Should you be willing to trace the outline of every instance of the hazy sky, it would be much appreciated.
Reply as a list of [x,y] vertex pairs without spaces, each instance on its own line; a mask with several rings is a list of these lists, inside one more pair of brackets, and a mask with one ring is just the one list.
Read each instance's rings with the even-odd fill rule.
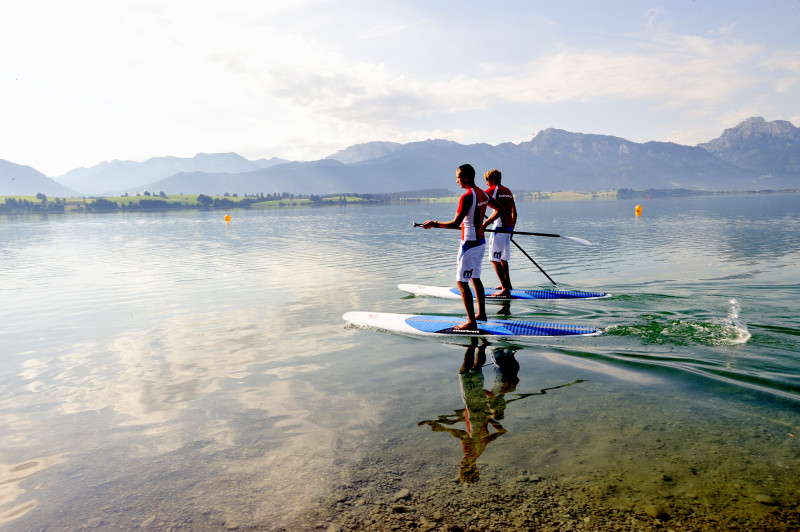
[[350,145],[377,140],[402,143],[439,137],[467,144],[525,141],[549,126],[574,132],[616,135],[639,143],[654,140],[693,145],[713,139],[751,115],[800,123],[800,0],[673,0],[659,4],[640,1],[598,1],[336,0],[175,0],[13,0],[0,9],[0,159],[34,167],[51,177],[114,159],[141,161],[156,156],[190,157],[198,153],[236,152],[250,159],[280,157],[295,160],[320,159]]

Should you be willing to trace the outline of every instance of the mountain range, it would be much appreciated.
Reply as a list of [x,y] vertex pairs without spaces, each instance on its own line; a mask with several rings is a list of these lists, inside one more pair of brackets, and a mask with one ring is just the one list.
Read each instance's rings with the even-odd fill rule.
[[274,193],[313,194],[402,192],[438,188],[457,190],[455,168],[468,161],[481,174],[494,167],[503,171],[504,183],[516,191],[595,191],[624,188],[641,189],[746,190],[800,188],[800,130],[787,121],[768,122],[757,116],[724,131],[720,137],[693,147],[666,142],[637,143],[613,136],[569,132],[550,128],[537,133],[529,142],[464,145],[442,139],[408,143],[373,142],[352,146],[317,161],[301,162],[276,158],[251,161],[234,153],[199,154],[192,158],[161,157],[139,162],[114,160],[49,178],[34,169],[0,159],[0,196],[43,193],[50,196],[109,196],[147,191],[171,194],[235,194]]

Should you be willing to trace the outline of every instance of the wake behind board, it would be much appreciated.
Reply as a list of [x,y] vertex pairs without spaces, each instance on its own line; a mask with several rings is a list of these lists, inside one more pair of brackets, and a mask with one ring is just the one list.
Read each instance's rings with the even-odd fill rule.
[[[602,299],[611,297],[610,293],[577,291],[571,290],[524,290],[512,289],[510,296],[502,297],[490,297],[499,289],[485,288],[486,301],[538,300],[555,299]],[[398,289],[419,296],[425,296],[449,299],[462,299],[458,288],[412,284],[399,284]]]
[[460,337],[472,337],[495,338],[505,340],[518,340],[536,337],[554,337],[597,336],[602,334],[602,330],[594,327],[553,323],[515,320],[490,320],[478,322],[478,330],[455,330],[455,326],[465,321],[463,317],[436,315],[419,315],[373,312],[348,312],[343,315],[343,319],[353,325],[381,330],[394,333],[418,336],[447,338]]

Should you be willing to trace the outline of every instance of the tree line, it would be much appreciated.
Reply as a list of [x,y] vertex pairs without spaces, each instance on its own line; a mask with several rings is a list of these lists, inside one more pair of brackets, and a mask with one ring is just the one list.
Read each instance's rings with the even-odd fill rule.
[[346,204],[350,202],[365,203],[388,203],[398,200],[398,194],[368,194],[358,193],[323,195],[282,193],[268,194],[260,193],[241,197],[237,194],[226,193],[221,196],[212,196],[201,193],[190,201],[171,199],[163,191],[157,194],[146,192],[135,196],[125,195],[117,199],[99,198],[57,198],[49,199],[44,193],[37,193],[35,202],[29,199],[8,196],[0,204],[0,213],[8,214],[19,213],[109,212],[150,211],[166,210],[195,209],[209,210],[249,208],[258,203],[278,202],[278,206],[299,201],[312,205]]

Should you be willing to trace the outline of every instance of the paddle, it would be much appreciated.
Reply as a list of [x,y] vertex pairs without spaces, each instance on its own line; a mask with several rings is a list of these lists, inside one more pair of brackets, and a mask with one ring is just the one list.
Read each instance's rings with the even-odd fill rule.
[[538,268],[557,289],[559,288],[557,284],[539,265],[517,242],[513,240],[513,237],[511,237],[510,240],[534,265]]
[[[500,231],[492,229],[486,228],[485,231],[488,232],[499,232],[508,233],[514,235],[522,235],[546,237],[563,238],[583,245],[590,246],[594,244],[589,241],[581,238],[576,237],[566,236],[555,234],[532,232],[517,231],[515,230],[510,232],[506,231]],[[414,227],[420,227],[423,225],[419,223],[414,223]]]
[[[537,236],[559,237],[560,235],[547,234],[541,233],[533,233],[512,231],[510,240],[546,277],[558,289],[558,285],[542,268],[517,242],[513,240],[513,234],[521,234]],[[586,245],[591,245],[591,243],[585,240],[573,237],[563,237]],[[424,224],[414,223],[414,227],[420,227]],[[494,232],[499,232],[491,229],[485,229],[485,231]]]
[[[532,232],[528,232],[518,231],[515,230],[510,232],[513,235],[525,235],[545,237],[563,238],[583,245],[590,246],[594,244],[587,240],[581,238],[575,237],[552,234]],[[488,232],[508,232],[506,231],[500,231],[492,229],[486,228],[485,231]]]

